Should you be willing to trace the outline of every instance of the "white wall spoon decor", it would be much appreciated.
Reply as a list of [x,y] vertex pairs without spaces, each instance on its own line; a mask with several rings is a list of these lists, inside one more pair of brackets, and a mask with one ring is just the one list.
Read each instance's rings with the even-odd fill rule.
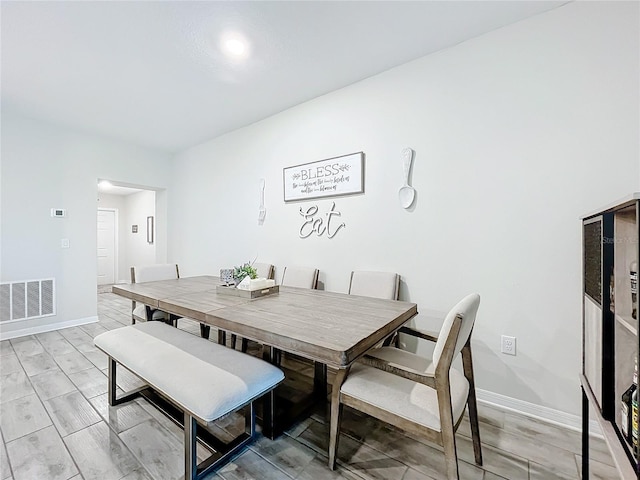
[[406,209],[410,207],[413,203],[415,198],[415,189],[409,185],[409,178],[413,157],[414,151],[410,148],[402,149],[404,177],[404,184],[399,191],[399,198],[401,206]]

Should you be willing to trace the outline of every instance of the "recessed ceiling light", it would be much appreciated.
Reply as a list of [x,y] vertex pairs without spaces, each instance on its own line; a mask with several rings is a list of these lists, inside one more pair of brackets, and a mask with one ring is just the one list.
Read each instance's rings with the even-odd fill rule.
[[107,190],[111,188],[112,188],[113,184],[110,182],[106,180],[103,180],[98,183],[98,187],[103,190]]
[[249,53],[249,46],[247,40],[237,33],[228,33],[223,36],[221,42],[222,51],[228,56],[234,58],[239,59],[247,57]]

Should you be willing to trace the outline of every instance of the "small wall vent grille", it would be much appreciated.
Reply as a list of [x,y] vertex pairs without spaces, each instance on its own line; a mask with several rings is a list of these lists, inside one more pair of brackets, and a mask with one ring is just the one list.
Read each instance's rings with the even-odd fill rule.
[[0,283],[0,322],[10,322],[55,315],[55,279],[42,279],[25,281]]

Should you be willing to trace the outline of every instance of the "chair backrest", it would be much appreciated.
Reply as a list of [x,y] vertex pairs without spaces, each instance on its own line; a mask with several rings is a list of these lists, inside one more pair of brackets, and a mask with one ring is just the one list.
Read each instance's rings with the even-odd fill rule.
[[286,286],[311,289],[317,288],[317,284],[319,271],[320,270],[308,267],[285,267],[283,273],[281,284],[282,286]]
[[265,263],[253,263],[253,267],[256,269],[258,278],[274,279],[274,265]]
[[349,289],[349,294],[363,296],[385,299],[398,300],[399,296],[399,288],[400,276],[394,273],[382,272],[358,271],[353,271],[351,274]]
[[450,335],[454,333],[452,329],[456,317],[460,316],[462,320],[454,346],[450,360],[454,359],[462,349],[470,337],[474,324],[481,297],[477,294],[470,294],[464,298],[450,310],[445,319],[442,326],[435,345],[432,358],[436,370],[443,355],[445,345]]
[[160,280],[176,279],[179,278],[179,270],[177,264],[156,264],[158,265],[136,266],[131,267],[131,283],[141,283]]

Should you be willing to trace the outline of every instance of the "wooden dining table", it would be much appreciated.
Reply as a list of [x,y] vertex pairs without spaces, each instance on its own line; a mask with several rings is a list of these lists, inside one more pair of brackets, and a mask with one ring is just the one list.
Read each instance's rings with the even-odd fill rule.
[[[380,299],[323,291],[280,286],[279,292],[253,299],[218,292],[219,278],[214,276],[195,276],[169,280],[112,286],[113,293],[180,317],[190,318],[206,326],[211,326],[263,344],[264,359],[277,363],[281,352],[290,352],[315,362],[314,397],[326,403],[327,387],[327,366],[343,372],[357,359],[397,330],[417,313],[417,304],[409,302]],[[265,400],[263,420],[263,433],[270,438],[277,436],[286,425],[277,418],[277,396]]]

